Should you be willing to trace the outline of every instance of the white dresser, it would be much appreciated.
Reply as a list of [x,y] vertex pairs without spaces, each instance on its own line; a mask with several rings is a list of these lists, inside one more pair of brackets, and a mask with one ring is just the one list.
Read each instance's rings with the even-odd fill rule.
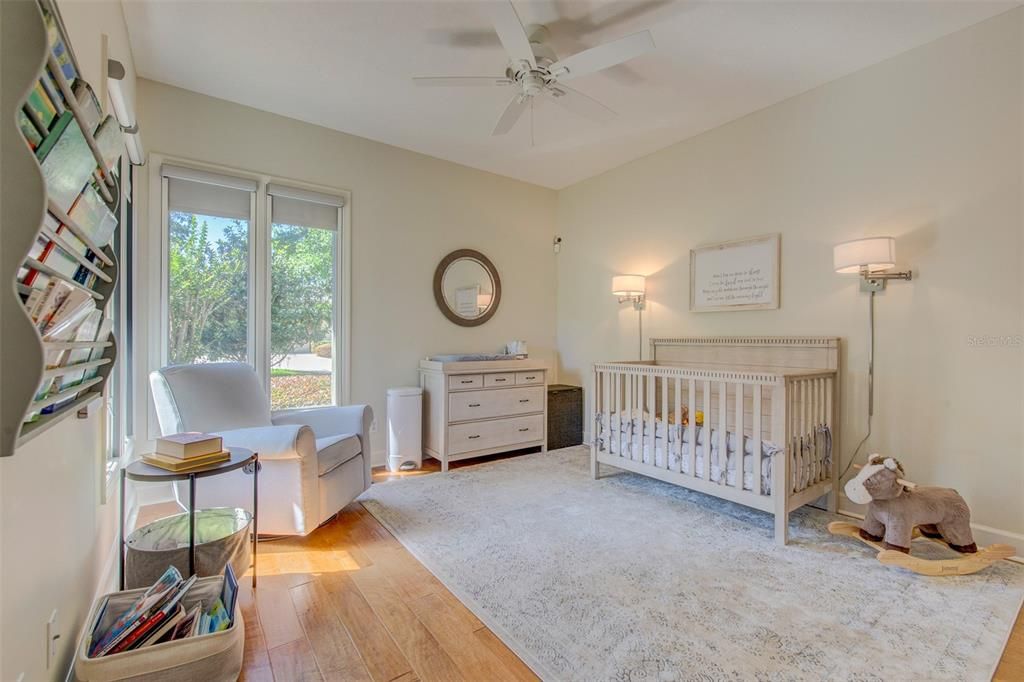
[[547,371],[544,365],[532,360],[508,360],[443,362],[424,360],[420,364],[420,383],[424,390],[424,453],[442,462],[442,471],[447,471],[449,462],[474,457],[539,446],[546,452],[547,400]]

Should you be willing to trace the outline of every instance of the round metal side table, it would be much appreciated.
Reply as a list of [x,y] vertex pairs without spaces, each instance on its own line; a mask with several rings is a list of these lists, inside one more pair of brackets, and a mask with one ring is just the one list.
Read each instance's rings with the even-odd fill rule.
[[218,475],[241,469],[253,475],[252,566],[252,587],[256,588],[257,527],[258,511],[258,475],[260,467],[257,453],[244,448],[229,447],[230,459],[219,463],[179,472],[169,471],[138,460],[121,469],[120,476],[119,561],[120,589],[125,590],[125,560],[126,552],[124,527],[125,523],[125,499],[127,479],[142,482],[170,482],[189,480],[189,576],[195,573],[195,499],[197,479]]

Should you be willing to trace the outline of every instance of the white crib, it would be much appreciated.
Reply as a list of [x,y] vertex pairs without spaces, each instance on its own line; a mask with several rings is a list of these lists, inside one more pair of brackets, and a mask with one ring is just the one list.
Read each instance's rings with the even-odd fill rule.
[[[594,367],[591,449],[592,473],[598,479],[602,463],[654,478],[774,514],[776,542],[786,544],[789,512],[828,494],[828,510],[835,512],[838,499],[838,420],[840,339],[829,337],[691,337],[651,339],[651,361],[598,363]],[[696,424],[697,411],[703,411],[703,425]]]

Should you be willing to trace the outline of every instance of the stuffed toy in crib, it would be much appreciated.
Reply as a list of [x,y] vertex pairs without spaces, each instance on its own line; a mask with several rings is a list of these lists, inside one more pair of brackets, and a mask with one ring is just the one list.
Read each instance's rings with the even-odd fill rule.
[[868,509],[859,533],[863,539],[884,543],[886,548],[909,553],[915,526],[926,537],[941,538],[953,549],[962,553],[975,553],[977,549],[970,526],[970,510],[963,498],[952,488],[918,486],[903,480],[904,470],[896,459],[873,453],[857,475],[846,484],[845,491],[849,499],[858,504],[868,504]]
[[[996,561],[1014,556],[1016,550],[1009,545],[995,544],[979,549],[975,543],[970,525],[970,510],[964,499],[952,488],[918,486],[903,479],[904,470],[896,459],[872,453],[856,477],[846,483],[845,492],[852,502],[869,505],[863,522],[859,528],[853,524],[837,521],[829,524],[829,530],[834,534],[858,538],[879,551],[877,557],[881,563],[907,569],[929,576],[965,575],[982,570]],[[911,541],[920,535],[965,555],[954,559],[927,559],[910,556]]]

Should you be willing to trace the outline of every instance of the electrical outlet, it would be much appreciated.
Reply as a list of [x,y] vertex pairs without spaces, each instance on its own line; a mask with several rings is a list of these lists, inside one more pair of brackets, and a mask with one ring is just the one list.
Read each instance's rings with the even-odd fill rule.
[[375,433],[378,431],[378,427],[377,420],[378,419],[374,418],[371,423],[370,430],[371,433]]
[[50,669],[56,658],[57,654],[57,643],[60,636],[58,628],[58,612],[55,608],[52,612],[46,624],[46,668]]

